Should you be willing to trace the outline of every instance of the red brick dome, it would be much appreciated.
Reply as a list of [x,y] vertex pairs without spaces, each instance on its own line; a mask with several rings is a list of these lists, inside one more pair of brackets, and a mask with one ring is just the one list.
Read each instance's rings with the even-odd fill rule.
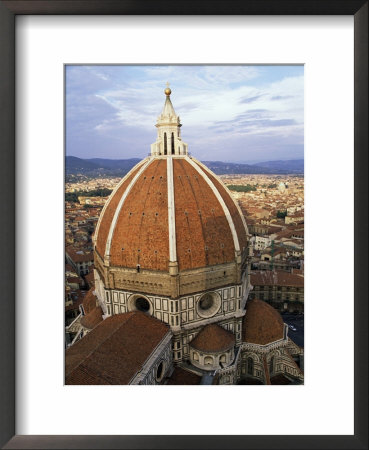
[[195,338],[191,341],[190,346],[195,349],[200,351],[214,353],[226,351],[234,347],[235,343],[235,336],[230,332],[224,329],[220,326],[216,324],[209,324],[204,327]]
[[253,343],[261,345],[265,345],[281,339],[284,337],[284,323],[282,318],[278,311],[268,304],[262,301],[255,299],[251,300],[248,300],[246,306],[246,314],[243,319],[243,341],[249,343]]
[[95,250],[106,266],[146,269],[154,271],[168,271],[170,262],[178,262],[178,271],[183,271],[235,261],[236,255],[241,253],[247,247],[247,228],[242,214],[225,185],[206,167],[196,160],[186,155],[174,155],[170,156],[152,156],[140,162],[120,182],[109,198],[101,214],[94,237]]

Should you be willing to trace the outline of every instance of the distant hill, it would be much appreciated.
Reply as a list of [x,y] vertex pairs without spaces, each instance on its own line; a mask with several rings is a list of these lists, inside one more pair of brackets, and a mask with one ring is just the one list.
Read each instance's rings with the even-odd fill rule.
[[104,159],[100,158],[86,159],[79,158],[72,156],[66,156],[66,162],[65,166],[67,179],[71,176],[82,175],[88,177],[122,177],[132,169],[141,159],[136,158],[116,160],[112,159]]
[[217,174],[289,174],[304,174],[304,160],[290,160],[284,161],[270,161],[254,164],[229,163],[217,161],[203,161],[209,168]]
[[72,172],[80,170],[84,171],[92,169],[90,170],[98,169],[98,165],[97,165],[90,160],[78,158],[78,157],[71,156],[67,156],[66,159],[66,167],[67,171]]
[[292,171],[295,173],[303,173],[304,171],[304,160],[302,159],[298,159],[296,160],[282,160],[268,161],[260,163],[254,165],[260,166],[271,169],[276,170],[285,170]]
[[[72,156],[66,156],[66,171],[67,179],[71,176],[80,175],[90,177],[122,177],[141,160],[137,158],[125,159],[119,159],[119,160],[98,158],[86,159],[79,158]],[[304,174],[304,160],[293,160],[283,161],[279,160],[277,161],[269,161],[257,164],[250,164],[230,163],[218,161],[203,161],[211,170],[220,175],[223,174]]]
[[117,160],[113,159],[91,158],[93,159],[89,159],[85,160],[95,164],[102,168],[113,170],[124,170],[128,171],[138,163],[141,160],[137,158],[125,159],[121,159]]

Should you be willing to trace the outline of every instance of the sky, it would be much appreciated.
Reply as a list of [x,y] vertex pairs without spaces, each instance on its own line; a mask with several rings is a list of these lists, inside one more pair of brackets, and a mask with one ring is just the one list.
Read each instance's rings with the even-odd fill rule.
[[181,136],[193,156],[199,160],[253,163],[274,160],[302,159],[304,155],[304,70],[302,65],[258,65],[131,65],[67,65],[66,70],[66,155],[84,158],[98,158],[121,159],[146,157],[150,151],[150,144],[156,141],[157,132],[155,124],[164,104],[166,82],[170,83],[172,104],[182,123]]

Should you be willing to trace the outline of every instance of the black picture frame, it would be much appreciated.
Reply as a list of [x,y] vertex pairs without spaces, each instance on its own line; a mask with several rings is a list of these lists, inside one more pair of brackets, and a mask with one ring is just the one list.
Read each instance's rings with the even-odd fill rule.
[[[183,2],[139,0],[56,0],[0,1],[0,184],[2,196],[2,213],[0,219],[1,256],[0,261],[0,356],[0,445],[7,449],[73,449],[94,449],[98,448],[123,449],[266,449],[368,449],[368,443],[368,237],[368,4],[367,0],[230,0],[226,2],[217,0],[187,0]],[[354,140],[355,189],[354,292],[354,336],[355,340],[354,389],[355,412],[354,419],[354,435],[303,436],[299,435],[279,436],[132,436],[20,436],[15,435],[15,296],[16,284],[21,282],[21,274],[15,279],[15,139],[15,16],[22,14],[80,14],[93,15],[116,14],[146,14],[267,15],[354,15],[354,50],[355,70],[354,109],[355,121]],[[337,272],[347,270],[343,261],[337,265]]]

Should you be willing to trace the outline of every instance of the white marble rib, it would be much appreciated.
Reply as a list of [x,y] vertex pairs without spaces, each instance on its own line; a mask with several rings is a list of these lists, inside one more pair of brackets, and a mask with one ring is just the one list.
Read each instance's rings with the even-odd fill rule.
[[168,213],[169,235],[169,251],[170,261],[174,263],[177,259],[176,250],[176,238],[175,215],[174,190],[173,173],[173,160],[172,156],[167,156],[167,178],[168,200]]
[[[241,217],[245,231],[247,236],[249,235],[248,228],[246,221],[239,205],[231,195],[231,198],[235,205]],[[196,162],[199,165],[207,171],[211,170],[199,161],[194,158],[193,158]],[[212,171],[212,175],[216,176],[215,177],[220,183],[222,185],[227,189],[228,189],[224,184],[222,180],[214,173]]]
[[132,180],[126,189],[119,202],[118,206],[116,210],[110,227],[107,241],[106,246],[104,258],[110,258],[110,253],[111,243],[115,228],[121,209],[127,197],[135,183],[142,173],[150,164],[153,160],[153,158],[149,158],[142,166]]
[[93,239],[94,245],[96,245],[99,230],[101,221],[102,221],[104,214],[105,211],[110,203],[111,200],[114,196],[117,191],[130,175],[133,170],[134,170],[145,162],[149,158],[146,158],[135,165],[121,180],[114,189],[105,203],[98,220]]

